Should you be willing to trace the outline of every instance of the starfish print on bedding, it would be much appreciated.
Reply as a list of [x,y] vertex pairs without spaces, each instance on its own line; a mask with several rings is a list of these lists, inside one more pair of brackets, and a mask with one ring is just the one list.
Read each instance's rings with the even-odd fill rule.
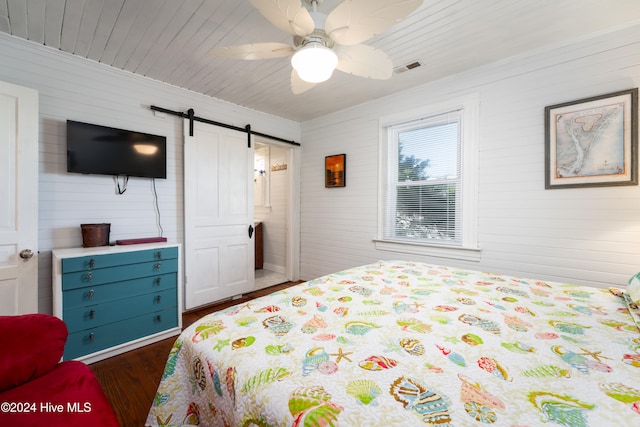
[[455,344],[459,343],[461,341],[458,337],[452,336],[447,336],[443,339],[447,342]]
[[417,301],[414,301],[412,304],[416,309],[425,308],[425,304]]
[[225,339],[223,340],[218,340],[217,344],[212,348],[216,350],[219,352],[226,346],[230,345],[230,341],[229,339]]
[[255,304],[252,302],[248,302],[240,306],[238,306],[238,311],[239,311],[246,308],[246,309],[250,310]]
[[612,360],[611,358],[601,355],[602,351],[599,351],[591,352],[581,347],[580,348],[583,352],[584,353],[579,353],[580,355],[589,356],[593,357],[596,361],[601,362],[603,361],[600,359],[605,359]]
[[332,356],[337,356],[336,363],[338,363],[343,359],[348,360],[346,361],[352,362],[352,361],[348,356],[354,353],[352,352],[348,352],[344,353],[342,348],[338,348],[338,353],[334,354],[329,354]]
[[402,348],[397,341],[395,341],[390,339],[385,343],[381,342],[380,344],[386,346],[384,352],[388,353],[389,352],[395,352],[401,354],[402,354],[403,350]]

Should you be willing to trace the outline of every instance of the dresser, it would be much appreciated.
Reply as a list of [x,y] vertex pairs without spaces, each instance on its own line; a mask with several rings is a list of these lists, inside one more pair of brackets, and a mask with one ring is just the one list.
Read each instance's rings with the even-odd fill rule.
[[181,332],[182,282],[180,244],[149,244],[60,249],[52,250],[53,286],[53,314],[66,322],[69,333],[63,359],[75,359],[90,363],[177,335]]

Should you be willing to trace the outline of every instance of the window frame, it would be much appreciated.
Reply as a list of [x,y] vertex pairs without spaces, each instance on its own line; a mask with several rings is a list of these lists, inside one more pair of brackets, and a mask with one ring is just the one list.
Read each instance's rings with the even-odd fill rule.
[[[379,169],[378,200],[378,228],[377,237],[374,241],[376,249],[388,251],[466,260],[471,261],[479,261],[481,252],[478,243],[478,128],[480,100],[478,94],[471,94],[466,96],[379,118]],[[462,237],[459,244],[453,244],[442,241],[429,242],[417,239],[396,239],[384,237],[386,198],[389,185],[389,173],[390,161],[394,161],[397,169],[397,153],[393,160],[389,154],[391,126],[398,127],[423,119],[451,112],[461,109],[461,156],[460,160],[462,175]],[[397,147],[397,140],[392,145]]]

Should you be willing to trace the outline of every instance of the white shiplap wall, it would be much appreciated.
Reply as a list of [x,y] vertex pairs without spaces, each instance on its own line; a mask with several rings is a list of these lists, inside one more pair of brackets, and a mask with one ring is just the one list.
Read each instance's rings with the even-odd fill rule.
[[[640,186],[544,190],[544,106],[551,105],[640,86],[640,24],[632,27],[579,40],[569,44],[523,54],[505,61],[451,77],[371,103],[302,123],[303,138],[301,200],[301,278],[306,279],[381,259],[410,259],[551,280],[566,281],[596,286],[625,285],[630,276],[640,270]],[[466,262],[441,258],[430,258],[376,250],[372,241],[377,231],[378,133],[378,118],[472,93],[480,96],[479,163],[479,243],[482,253],[480,262]],[[347,187],[325,190],[323,164],[325,155],[347,153]]]
[[66,120],[70,119],[167,136],[168,150],[168,179],[156,181],[159,208],[164,235],[171,242],[183,243],[183,174],[182,119],[174,116],[156,117],[148,106],[155,105],[177,111],[193,108],[198,116],[243,127],[249,123],[254,130],[292,140],[300,140],[300,128],[299,124],[145,78],[91,61],[77,58],[67,54],[0,33],[0,80],[36,89],[40,93],[39,226],[39,312],[51,312],[51,249],[56,248],[76,247],[82,244],[80,223],[111,222],[111,240],[159,235],[150,179],[131,178],[126,193],[116,196],[112,177],[72,174],[66,173]]

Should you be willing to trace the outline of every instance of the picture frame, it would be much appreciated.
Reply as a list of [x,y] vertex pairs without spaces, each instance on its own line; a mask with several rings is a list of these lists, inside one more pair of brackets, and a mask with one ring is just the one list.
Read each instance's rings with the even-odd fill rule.
[[634,185],[638,185],[638,88],[626,90],[545,107],[545,189]]
[[325,188],[346,187],[346,154],[329,155],[325,157]]

